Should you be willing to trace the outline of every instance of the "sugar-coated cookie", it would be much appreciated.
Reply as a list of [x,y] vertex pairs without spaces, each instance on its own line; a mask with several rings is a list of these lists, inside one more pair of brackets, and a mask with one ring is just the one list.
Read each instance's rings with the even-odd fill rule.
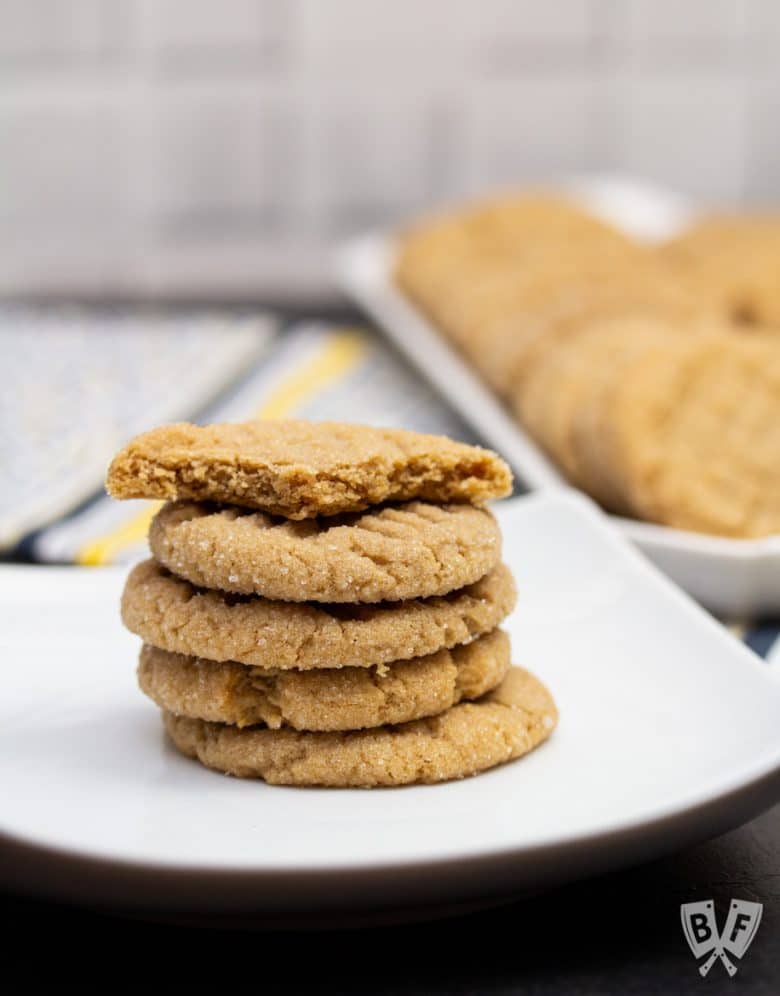
[[176,653],[218,661],[233,661],[270,669],[295,669],[381,666],[399,660],[422,656],[467,642],[494,629],[512,611],[517,594],[509,568],[501,564],[478,582],[444,596],[373,605],[334,605],[272,601],[258,596],[236,596],[200,589],[172,575],[151,559],[136,566],[128,577],[122,597],[122,619],[127,628],[152,645]]
[[478,698],[497,686],[505,676],[510,664],[509,638],[502,630],[495,630],[469,643],[423,657],[392,663],[379,674],[375,668],[359,668],[271,671],[233,662],[220,663],[171,653],[146,645],[141,652],[138,673],[140,688],[160,707],[175,714],[243,727],[261,724],[276,729],[284,726],[300,730],[323,731],[351,730],[401,723],[441,713],[461,701]]
[[394,601],[445,594],[479,580],[501,561],[501,535],[491,512],[465,504],[438,505],[416,501],[345,515],[295,521],[270,516],[262,512],[190,502],[169,503],[162,508],[150,526],[149,541],[154,558],[173,573],[196,585],[241,594],[257,594],[274,600],[340,603]]
[[349,732],[302,732],[286,729],[240,728],[164,713],[164,724],[168,735],[181,752],[211,768],[240,777],[261,778],[272,784],[307,786],[354,787],[396,786],[414,783],[434,783],[468,776],[522,756],[549,737],[557,722],[557,711],[551,695],[541,682],[523,668],[513,667],[499,686],[476,702],[461,703],[437,716],[404,724]]

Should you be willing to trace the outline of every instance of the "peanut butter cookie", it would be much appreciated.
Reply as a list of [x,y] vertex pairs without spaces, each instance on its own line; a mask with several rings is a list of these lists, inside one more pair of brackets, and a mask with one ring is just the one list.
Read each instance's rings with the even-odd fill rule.
[[414,502],[345,515],[295,521],[281,519],[231,506],[220,508],[200,503],[180,502],[166,504],[152,521],[149,537],[151,551],[157,560],[175,574],[199,586],[240,594],[258,594],[276,600],[339,603],[394,601],[445,594],[476,581],[500,562],[502,536],[491,512],[467,505],[438,505]]
[[439,715],[403,724],[349,732],[301,732],[288,729],[240,728],[164,713],[164,725],[169,736],[181,752],[211,768],[240,777],[261,778],[272,784],[343,787],[395,786],[414,783],[433,783],[465,777],[522,756],[549,737],[557,722],[557,712],[553,699],[542,683],[527,671],[514,666],[496,689],[475,702],[461,703]]
[[440,713],[464,699],[476,699],[501,683],[509,667],[510,649],[508,636],[499,629],[468,644],[390,665],[380,675],[375,668],[324,669],[305,671],[270,671],[232,662],[219,663],[171,653],[145,645],[141,652],[138,674],[140,688],[160,707],[175,714],[242,727],[263,724],[275,730],[283,726],[300,730],[323,731],[353,730],[402,723]]
[[443,596],[374,605],[332,605],[273,601],[257,596],[235,596],[198,588],[172,575],[151,559],[136,566],[129,575],[122,598],[122,618],[125,625],[147,643],[172,652],[218,661],[233,661],[269,669],[297,669],[382,666],[398,660],[422,656],[465,643],[494,629],[514,608],[516,594],[511,572],[502,564],[472,585]]
[[269,420],[199,426],[183,423],[156,428],[136,438],[115,457],[109,469],[106,488],[114,498],[186,499],[234,504],[294,519],[359,511],[383,502],[419,499],[440,503],[461,502],[480,504],[511,492],[511,471],[494,452],[441,437],[403,430],[342,423],[316,423],[300,420]]
[[780,215],[738,215],[705,217],[659,251],[663,259],[695,280],[703,298],[712,301],[732,320],[741,326],[779,332],[780,323]]
[[591,439],[587,462],[599,471],[612,507],[623,508],[642,518],[679,528],[734,537],[758,537],[780,532],[780,352],[771,340],[734,334],[697,336],[687,340],[645,343],[629,354],[597,386],[596,402],[578,434],[582,448]]

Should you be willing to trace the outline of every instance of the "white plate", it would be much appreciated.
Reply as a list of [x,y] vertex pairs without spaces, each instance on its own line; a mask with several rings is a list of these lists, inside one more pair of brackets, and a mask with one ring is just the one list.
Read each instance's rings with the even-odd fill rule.
[[504,503],[501,513],[507,559],[518,579],[519,607],[509,624],[516,659],[546,680],[560,705],[561,723],[550,741],[526,758],[473,779],[443,785],[367,791],[278,788],[219,776],[178,755],[164,742],[156,710],[134,687],[137,640],[122,630],[116,612],[123,574],[112,569],[0,568],[0,645],[4,670],[0,714],[0,878],[5,884],[96,902],[187,910],[314,911],[483,900],[511,890],[532,889],[650,857],[728,829],[773,804],[780,794],[780,683],[769,669],[624,543],[592,504],[572,491],[532,495]]
[[[396,344],[472,426],[513,465],[521,480],[531,489],[562,483],[561,474],[460,356],[416,307],[396,287],[391,277],[396,246],[393,234],[381,233],[358,238],[345,246],[338,256],[337,269],[342,287],[384,328]],[[662,569],[704,605],[714,611],[734,615],[756,615],[780,611],[780,535],[758,540],[736,540],[710,536],[614,517],[617,527]],[[625,229],[649,240],[673,234],[692,214],[682,198],[642,184],[607,178],[599,180],[575,181],[568,187],[589,209]]]

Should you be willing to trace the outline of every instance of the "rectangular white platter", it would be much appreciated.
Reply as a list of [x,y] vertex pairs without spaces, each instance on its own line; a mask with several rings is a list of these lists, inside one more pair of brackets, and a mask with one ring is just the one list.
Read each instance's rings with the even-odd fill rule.
[[[369,234],[348,242],[337,255],[337,272],[342,287],[387,334],[406,356],[485,440],[508,460],[523,483],[532,490],[564,483],[557,469],[450,344],[394,284],[392,276],[397,237],[391,232]],[[753,616],[780,612],[780,535],[749,541],[707,536],[654,524],[612,517],[617,528],[665,572],[711,611],[732,616]],[[596,178],[576,181],[561,188],[588,208],[636,237],[650,241],[668,237],[683,228],[695,212],[682,198],[651,186],[619,178]]]
[[512,499],[496,509],[504,535],[504,555],[518,582],[518,607],[507,623],[515,661],[539,675],[555,696],[561,719],[550,740],[525,758],[472,778],[440,785],[366,791],[286,788],[221,776],[180,755],[164,740],[156,708],[138,691],[134,673],[140,641],[121,628],[118,607],[124,570],[0,566],[0,657],[4,690],[0,700],[0,885],[88,902],[183,911],[309,912],[465,902],[541,888],[671,851],[728,829],[769,807],[780,798],[780,682],[774,669],[754,655],[624,542],[589,499],[563,489]]

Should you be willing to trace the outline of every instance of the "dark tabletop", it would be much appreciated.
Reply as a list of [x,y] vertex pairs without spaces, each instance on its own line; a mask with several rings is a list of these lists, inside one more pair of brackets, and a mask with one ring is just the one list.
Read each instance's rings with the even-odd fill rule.
[[[6,992],[36,992],[55,984],[98,984],[105,993],[185,991],[268,993],[455,994],[655,994],[721,993],[772,994],[780,993],[780,810],[780,805],[742,828],[678,854],[633,869],[577,883],[531,899],[523,899],[482,912],[433,921],[301,932],[257,930],[222,919],[195,926],[135,919],[3,895],[3,978],[14,979],[14,962],[24,970],[20,987]],[[721,928],[732,897],[764,904],[762,923],[733,980],[718,961],[703,980],[681,930],[679,904],[712,898]]]

